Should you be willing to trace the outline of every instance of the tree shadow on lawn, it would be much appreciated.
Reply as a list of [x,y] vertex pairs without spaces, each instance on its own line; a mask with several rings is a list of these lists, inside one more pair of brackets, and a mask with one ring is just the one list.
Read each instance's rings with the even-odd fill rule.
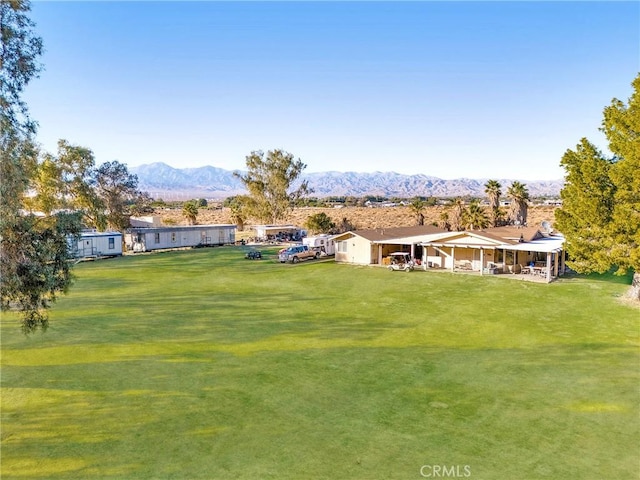
[[634,272],[630,270],[626,273],[622,275],[616,275],[617,268],[613,268],[609,271],[601,274],[600,273],[580,274],[574,272],[566,274],[559,279],[568,281],[573,280],[594,281],[631,286]]

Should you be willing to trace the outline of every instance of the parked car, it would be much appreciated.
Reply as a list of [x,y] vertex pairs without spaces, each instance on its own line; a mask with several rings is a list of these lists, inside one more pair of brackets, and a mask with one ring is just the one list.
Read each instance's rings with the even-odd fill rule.
[[389,255],[391,262],[387,269],[392,270],[390,271],[400,270],[408,272],[414,269],[414,263],[409,253],[401,252],[394,252]]
[[320,252],[310,250],[307,245],[300,245],[296,246],[292,246],[287,248],[279,254],[279,261],[282,263],[289,262],[293,263],[297,263],[302,260],[312,259],[315,258],[319,258]]

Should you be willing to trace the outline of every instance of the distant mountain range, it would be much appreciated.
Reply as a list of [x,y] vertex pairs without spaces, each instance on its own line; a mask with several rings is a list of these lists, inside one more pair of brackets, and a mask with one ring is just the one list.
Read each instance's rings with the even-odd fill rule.
[[[462,179],[446,180],[421,174],[407,175],[390,172],[361,173],[332,171],[328,172],[305,174],[302,178],[308,181],[315,197],[378,195],[376,196],[409,198],[416,196],[452,197],[468,195],[480,197],[484,196],[484,185],[488,179]],[[246,192],[242,183],[234,176],[232,171],[210,166],[195,168],[175,168],[163,163],[154,163],[130,168],[130,172],[138,176],[140,189],[147,192],[154,198],[167,200],[193,198],[224,198]],[[518,180],[526,185],[531,196],[559,196],[564,180],[540,181]],[[504,193],[513,181],[512,179],[496,179],[502,184]]]

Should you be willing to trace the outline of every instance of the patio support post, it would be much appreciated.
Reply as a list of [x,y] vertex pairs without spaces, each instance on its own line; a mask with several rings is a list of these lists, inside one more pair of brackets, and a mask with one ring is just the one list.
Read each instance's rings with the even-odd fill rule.
[[452,260],[451,261],[451,272],[453,273],[455,270],[455,246],[452,246],[451,251]]
[[551,252],[548,252],[547,254],[546,267],[546,278],[547,282],[550,282],[551,280]]
[[559,267],[559,256],[558,252],[553,253],[555,261],[553,262],[554,264],[554,278],[556,278],[558,277]]
[[484,272],[484,250],[481,246],[480,251],[480,275],[482,276]]
[[502,255],[503,260],[502,265],[503,265],[502,270],[503,273],[508,273],[507,265],[506,260],[506,253],[507,251],[505,247],[503,250],[503,257]]

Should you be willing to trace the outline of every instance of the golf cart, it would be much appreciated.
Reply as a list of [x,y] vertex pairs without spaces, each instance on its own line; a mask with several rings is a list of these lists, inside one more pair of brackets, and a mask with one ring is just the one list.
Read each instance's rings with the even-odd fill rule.
[[414,264],[409,253],[401,252],[393,252],[389,256],[391,262],[387,268],[392,271],[397,270],[402,270],[406,272],[413,270]]
[[250,260],[260,259],[263,257],[262,256],[261,252],[257,250],[251,249],[245,255],[245,259],[252,259]]

